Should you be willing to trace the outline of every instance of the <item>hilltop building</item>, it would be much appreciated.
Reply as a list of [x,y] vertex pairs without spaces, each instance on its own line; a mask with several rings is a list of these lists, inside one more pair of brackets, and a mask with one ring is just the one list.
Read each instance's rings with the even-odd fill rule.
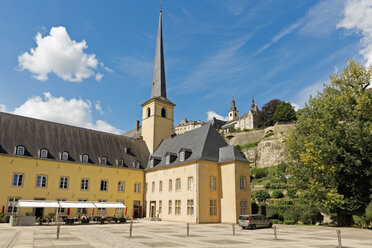
[[197,121],[190,121],[185,118],[177,125],[175,126],[174,131],[176,135],[179,135],[184,133],[195,129],[208,124],[212,125],[216,130],[220,130],[222,127],[226,122],[227,121],[220,120],[213,117],[213,119],[209,121],[205,122]]
[[[125,212],[120,209],[112,210],[99,208],[95,214],[108,216],[121,215],[140,217],[144,216],[166,220],[183,221],[198,223],[223,222],[236,223],[240,214],[251,214],[250,174],[248,161],[232,146],[228,145],[211,124],[206,125],[178,136],[173,136],[174,104],[167,98],[166,89],[162,32],[162,12],[160,12],[151,95],[149,99],[142,104],[142,126],[137,122],[137,127],[124,135],[116,135],[4,113],[0,113],[0,164],[2,171],[0,175],[0,203],[3,207],[3,211],[7,216],[29,212],[44,219],[53,209],[41,208],[17,209],[18,200],[39,200],[122,202],[128,207]],[[70,210],[59,208],[59,215],[77,216],[83,213],[83,209]]]
[[222,130],[227,130],[232,127],[236,129],[241,129],[239,130],[258,128],[261,123],[261,115],[257,105],[255,104],[253,96],[252,98],[251,107],[247,113],[241,116],[239,116],[239,112],[236,107],[235,105],[235,101],[233,98],[231,102],[230,110],[228,113],[228,122],[222,126]]

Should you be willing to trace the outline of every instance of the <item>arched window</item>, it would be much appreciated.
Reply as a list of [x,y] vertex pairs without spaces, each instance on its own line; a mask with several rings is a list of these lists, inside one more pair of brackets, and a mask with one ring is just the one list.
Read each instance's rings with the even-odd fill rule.
[[21,155],[22,157],[25,153],[25,147],[23,146],[17,146],[16,149],[16,155]]
[[166,110],[163,108],[162,107],[161,113],[161,117],[164,117],[165,119],[166,115]]
[[147,108],[147,117],[150,117],[151,113],[151,112],[150,108]]
[[124,160],[123,159],[119,159],[118,162],[118,166],[122,166],[120,167],[124,166]]
[[68,152],[62,152],[61,159],[62,160],[67,161],[69,157],[69,156]]
[[43,158],[47,158],[48,156],[48,150],[46,149],[41,149],[40,152],[40,157]]
[[102,156],[100,160],[102,160],[99,162],[103,165],[106,165],[107,163],[107,158],[103,156]]

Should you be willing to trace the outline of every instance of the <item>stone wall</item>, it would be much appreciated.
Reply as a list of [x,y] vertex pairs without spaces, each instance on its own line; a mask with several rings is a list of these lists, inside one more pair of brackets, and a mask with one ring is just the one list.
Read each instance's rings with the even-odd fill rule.
[[288,160],[287,156],[286,147],[284,141],[284,137],[288,135],[289,131],[295,127],[295,124],[277,124],[273,126],[263,129],[246,132],[236,133],[225,133],[224,135],[225,139],[229,145],[240,145],[240,146],[251,143],[255,142],[264,137],[264,136],[269,133],[273,131],[274,135],[266,138],[261,141],[257,146],[251,148],[243,149],[242,151],[245,155],[247,159],[251,162],[252,167],[266,167],[275,165],[279,164]]

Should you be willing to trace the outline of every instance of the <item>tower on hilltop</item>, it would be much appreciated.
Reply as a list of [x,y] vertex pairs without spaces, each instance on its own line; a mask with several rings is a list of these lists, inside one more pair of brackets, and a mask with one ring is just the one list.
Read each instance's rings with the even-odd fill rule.
[[151,96],[146,102],[142,104],[142,135],[143,139],[146,143],[150,153],[154,152],[163,139],[171,136],[173,132],[174,114],[174,110],[175,104],[168,100],[166,94],[166,83],[165,76],[164,55],[163,47],[162,26],[162,10],[160,10],[158,31],[157,36],[156,48],[154,66],[152,85]]
[[232,98],[230,110],[228,114],[228,121],[231,121],[237,119],[239,117],[238,112],[238,111],[235,105],[235,101],[234,98]]

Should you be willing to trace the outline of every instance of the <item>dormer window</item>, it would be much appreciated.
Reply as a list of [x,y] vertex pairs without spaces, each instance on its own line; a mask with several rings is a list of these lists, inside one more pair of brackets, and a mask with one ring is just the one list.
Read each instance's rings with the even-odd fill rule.
[[179,154],[180,158],[180,162],[182,162],[186,160],[191,156],[192,152],[192,150],[187,148],[181,148]]
[[82,162],[84,163],[88,163],[89,161],[89,156],[87,154],[83,154],[82,157]]
[[123,159],[119,159],[117,162],[117,165],[121,167],[125,166],[124,165],[124,160]]
[[140,162],[138,160],[133,163],[134,168],[139,168],[140,166]]
[[107,158],[103,156],[99,158],[99,163],[103,165],[106,165],[107,163]]
[[40,157],[43,158],[47,158],[48,156],[48,150],[46,149],[41,149],[40,152]]
[[69,156],[68,152],[62,152],[61,156],[61,160],[66,161],[68,160]]
[[176,153],[168,152],[167,154],[166,152],[165,159],[167,161],[165,161],[167,165],[172,163],[177,159],[177,155]]
[[25,153],[25,147],[23,146],[17,146],[16,149],[16,155],[18,155],[23,156]]
[[130,154],[131,153],[131,149],[128,147],[124,148],[125,155],[126,154]]
[[161,159],[162,158],[158,157],[152,156],[150,160],[150,168],[154,167],[155,166],[160,163]]

